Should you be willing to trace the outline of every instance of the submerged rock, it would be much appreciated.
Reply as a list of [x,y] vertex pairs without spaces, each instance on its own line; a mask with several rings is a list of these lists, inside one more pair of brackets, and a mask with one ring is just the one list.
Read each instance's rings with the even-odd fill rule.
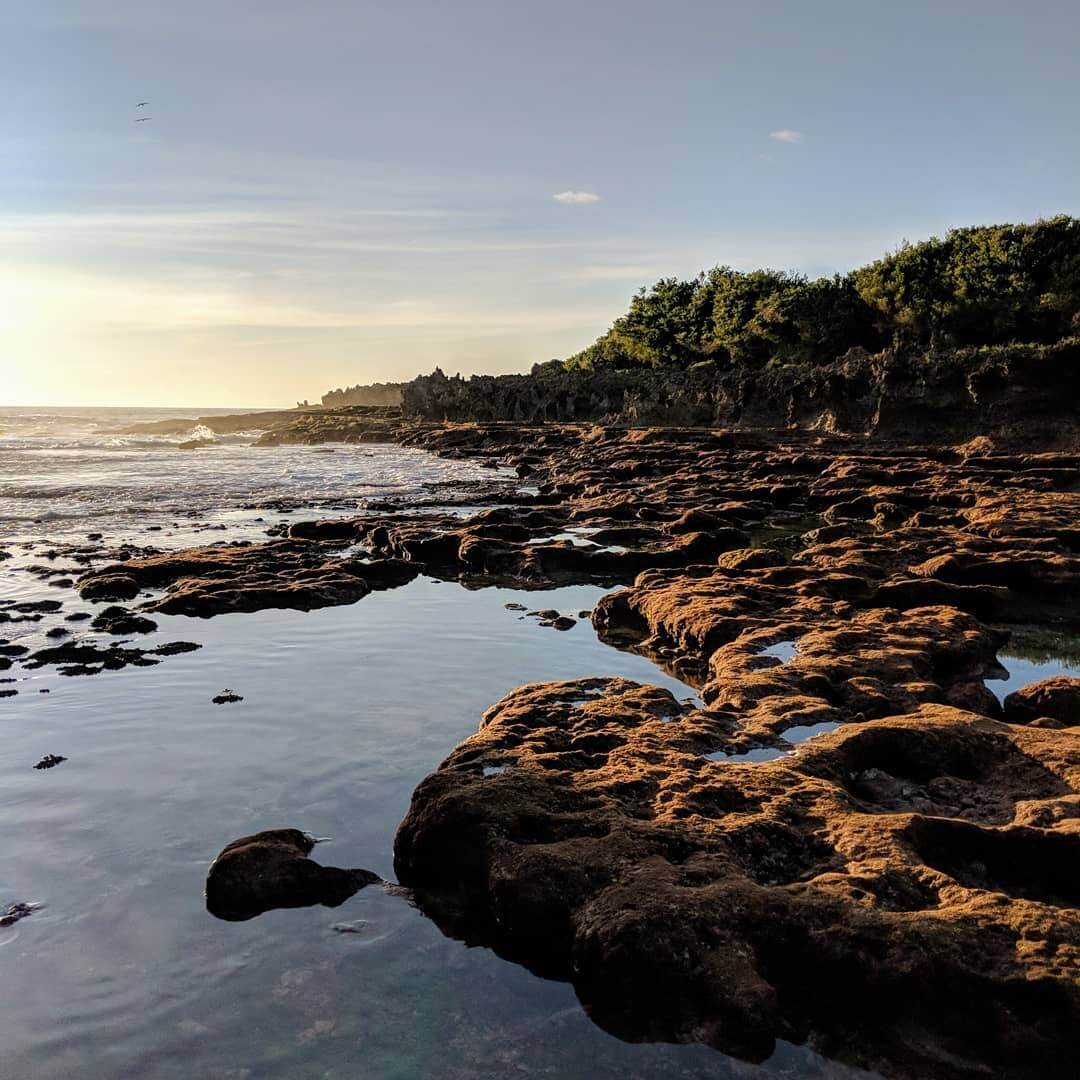
[[158,624],[145,616],[141,616],[122,606],[111,606],[96,614],[91,624],[93,628],[114,635],[125,635],[139,633],[150,633],[158,629]]
[[40,759],[34,766],[35,770],[46,770],[54,767],[67,760],[64,756],[49,754]]
[[0,911],[0,927],[8,927],[28,916],[38,909],[43,905],[30,902],[17,902]]
[[233,693],[230,689],[226,689],[212,698],[212,703],[220,705],[221,704],[239,702],[244,700],[243,696]]
[[337,907],[362,888],[382,880],[378,875],[363,869],[343,869],[321,866],[308,857],[318,840],[296,829],[268,830],[234,841],[222,850],[208,870],[205,892],[207,910],[217,918],[229,921],[243,921],[273,909],[320,905]]

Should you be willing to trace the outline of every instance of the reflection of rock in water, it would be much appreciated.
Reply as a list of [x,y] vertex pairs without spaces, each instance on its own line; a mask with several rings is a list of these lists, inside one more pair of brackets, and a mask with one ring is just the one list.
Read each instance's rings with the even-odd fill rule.
[[207,910],[217,918],[230,921],[243,921],[273,909],[323,905],[333,907],[340,905],[363,887],[381,880],[378,875],[363,869],[345,869],[321,866],[308,857],[317,839],[296,829],[266,830],[237,840],[223,849],[208,870],[205,893]]

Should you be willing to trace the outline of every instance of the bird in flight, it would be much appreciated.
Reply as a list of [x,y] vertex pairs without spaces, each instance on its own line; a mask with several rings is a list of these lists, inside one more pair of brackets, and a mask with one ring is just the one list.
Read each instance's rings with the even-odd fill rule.
[[136,108],[140,108],[146,106],[150,104],[150,102],[146,101],[141,102],[137,103]]
[[144,122],[153,118],[148,116],[146,117],[142,117],[138,118],[135,122]]

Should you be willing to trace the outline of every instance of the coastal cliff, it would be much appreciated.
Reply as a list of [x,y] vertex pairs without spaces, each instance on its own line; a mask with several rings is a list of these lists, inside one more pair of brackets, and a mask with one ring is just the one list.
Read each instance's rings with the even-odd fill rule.
[[796,428],[808,431],[958,441],[977,436],[1043,440],[1065,446],[1080,440],[1080,339],[1069,338],[1051,345],[992,346],[909,355],[891,349],[874,354],[857,349],[828,364],[776,367],[760,373],[740,368],[725,371],[668,368],[633,370],[562,368],[525,375],[447,377],[440,371],[414,380],[404,386],[402,409],[404,416],[425,421],[606,422],[640,426],[691,426],[773,430]]

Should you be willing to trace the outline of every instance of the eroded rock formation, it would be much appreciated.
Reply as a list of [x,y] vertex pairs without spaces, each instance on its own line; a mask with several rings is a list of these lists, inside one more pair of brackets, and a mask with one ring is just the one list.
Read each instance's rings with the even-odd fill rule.
[[790,428],[914,438],[941,437],[957,440],[978,435],[1037,437],[1040,441],[1076,445],[1080,399],[1075,338],[1051,347],[989,350],[955,349],[916,355],[887,350],[874,355],[858,348],[828,364],[780,366],[757,370],[736,365],[721,369],[566,370],[549,364],[529,375],[447,377],[439,370],[403,386],[402,411],[416,420],[547,422],[605,421],[647,425],[685,425],[770,429]]
[[572,979],[595,1021],[624,1037],[702,1041],[754,1060],[769,1056],[776,1038],[813,1041],[827,1054],[908,1076],[1064,1076],[1077,1048],[1080,851],[1080,735],[1012,726],[944,705],[924,704],[909,713],[844,726],[779,759],[759,763],[739,758],[738,711],[691,710],[660,690],[615,679],[521,687],[486,713],[480,732],[464,743],[418,789],[396,843],[398,875],[447,932],[491,947],[550,976]]

